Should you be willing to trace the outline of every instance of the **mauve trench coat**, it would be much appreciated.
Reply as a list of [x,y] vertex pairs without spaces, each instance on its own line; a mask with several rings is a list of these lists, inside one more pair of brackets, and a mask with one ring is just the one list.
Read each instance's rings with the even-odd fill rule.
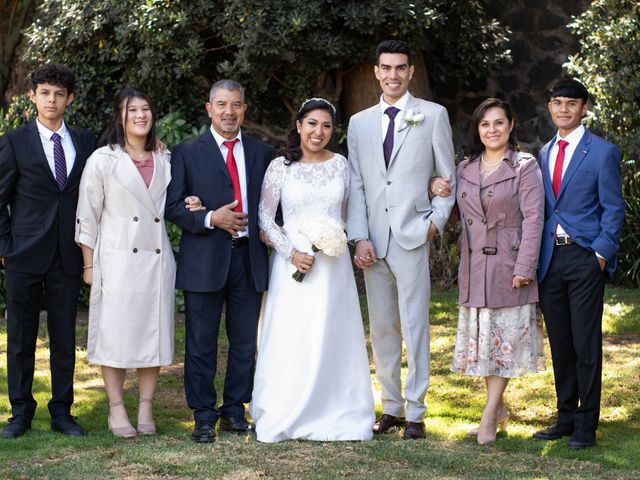
[[[457,200],[461,216],[462,229],[460,238],[459,293],[460,305],[470,307],[503,308],[538,302],[538,288],[536,275],[544,218],[544,193],[541,172],[535,158],[529,154],[508,150],[502,165],[480,184],[480,157],[462,161],[457,170]],[[513,275],[519,275],[532,279],[531,283],[518,289],[512,287]],[[481,203],[481,194],[488,199],[488,207],[486,212]]]

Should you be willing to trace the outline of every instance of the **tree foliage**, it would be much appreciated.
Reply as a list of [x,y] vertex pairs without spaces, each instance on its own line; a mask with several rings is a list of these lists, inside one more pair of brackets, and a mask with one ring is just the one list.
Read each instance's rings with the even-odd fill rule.
[[637,160],[640,152],[640,5],[636,0],[597,0],[592,2],[589,8],[569,25],[570,30],[580,40],[580,51],[569,58],[567,65],[569,72],[577,76],[587,87],[594,97],[594,119],[596,126],[621,148],[628,160]]
[[245,85],[250,101],[249,123],[278,138],[302,99],[315,95],[324,95],[334,100],[341,97],[343,75],[360,62],[373,62],[373,50],[377,42],[385,38],[402,38],[425,53],[430,74],[440,79],[471,79],[507,57],[505,29],[485,15],[483,2],[472,0],[406,0],[391,2],[384,0],[361,1],[357,0],[145,0],[61,0],[40,3],[35,21],[28,31],[28,57],[32,62],[55,61],[69,64],[79,74],[78,101],[73,112],[78,122],[99,130],[106,120],[115,92],[126,84],[135,84],[151,94],[163,114],[173,110],[182,110],[187,120],[193,124],[203,112],[202,106],[210,80],[225,77],[237,78]]

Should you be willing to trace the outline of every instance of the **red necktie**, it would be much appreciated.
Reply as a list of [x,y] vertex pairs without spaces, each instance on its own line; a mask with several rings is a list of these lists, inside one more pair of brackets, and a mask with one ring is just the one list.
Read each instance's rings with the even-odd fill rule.
[[230,175],[233,187],[234,193],[234,199],[238,201],[238,205],[234,209],[234,211],[239,212],[243,212],[242,205],[242,197],[240,185],[237,165],[234,156],[233,151],[235,143],[236,143],[240,140],[236,139],[230,141],[226,141],[222,143],[228,148],[226,160],[226,164]]
[[565,156],[565,149],[570,144],[566,141],[562,139],[558,141],[558,151],[555,163],[553,174],[552,185],[554,193],[557,198],[560,188],[562,178],[563,164]]

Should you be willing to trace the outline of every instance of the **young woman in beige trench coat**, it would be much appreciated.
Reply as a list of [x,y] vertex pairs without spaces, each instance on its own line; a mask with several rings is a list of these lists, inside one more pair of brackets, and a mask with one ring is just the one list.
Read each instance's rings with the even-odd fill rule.
[[[175,263],[164,220],[166,190],[171,177],[168,150],[158,149],[155,134],[155,114],[145,94],[133,88],[127,88],[117,97],[115,112],[109,127],[98,143],[101,147],[89,157],[81,179],[76,224],[76,241],[82,248],[84,263],[83,281],[91,285],[88,342],[88,360],[100,365],[109,401],[108,426],[115,436],[132,437],[138,434],[152,434],[156,432],[151,409],[160,367],[172,363],[174,347],[174,297]],[[140,398],[137,429],[131,425],[123,403],[123,386],[126,368],[137,368]],[[199,200],[192,198],[197,203],[189,208],[200,209]]]

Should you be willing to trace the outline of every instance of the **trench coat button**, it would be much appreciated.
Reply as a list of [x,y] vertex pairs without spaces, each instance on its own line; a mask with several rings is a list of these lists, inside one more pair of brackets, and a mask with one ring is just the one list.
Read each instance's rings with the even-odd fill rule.
[[136,216],[134,216],[133,219],[134,222],[138,222],[139,218]]
[[519,249],[519,247],[517,246],[512,246],[512,250],[514,251],[518,251]]
[[464,198],[466,197],[466,192],[462,192],[461,197]]
[[472,225],[473,224],[473,220],[472,219],[468,219],[467,221],[468,225]]
[[155,218],[154,220],[156,223],[160,222],[160,219],[159,218]]
[[388,210],[389,209],[385,208],[385,212],[388,212]]
[[486,194],[490,197],[494,196],[493,195],[493,191],[490,191]]
[[156,249],[155,251],[158,255],[159,253],[160,255],[161,251],[160,249]]
[[486,218],[482,218],[481,222],[484,224],[487,224],[487,220]]
[[75,221],[79,224],[80,223],[80,219],[78,219]]
[[137,248],[133,248],[133,253],[137,253],[138,251],[138,249]]
[[392,182],[391,181],[387,181],[386,183],[387,185],[391,185]]

